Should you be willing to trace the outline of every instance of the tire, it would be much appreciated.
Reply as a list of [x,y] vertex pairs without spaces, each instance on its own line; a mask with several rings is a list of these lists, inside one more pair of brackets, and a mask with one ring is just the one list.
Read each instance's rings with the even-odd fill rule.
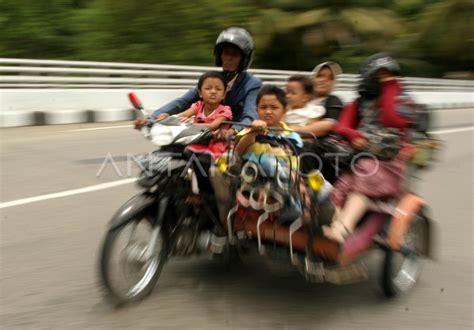
[[[167,260],[169,247],[167,235],[158,227],[152,226],[150,221],[138,218],[132,218],[119,227],[113,229],[107,232],[102,248],[100,263],[100,280],[105,292],[105,297],[108,302],[117,307],[127,303],[140,300],[148,296],[153,290],[158,280],[164,265]],[[146,256],[149,250],[149,245],[152,238],[147,243],[129,240],[126,246],[119,252],[119,264],[124,267],[118,271],[112,265],[115,249],[121,235],[128,226],[135,226],[133,230],[137,231],[138,226],[143,226],[150,228],[152,234],[158,234],[150,256]],[[123,276],[127,280],[127,275],[134,276],[133,272],[138,269],[145,269],[143,276],[141,276],[136,281],[132,280],[129,288],[121,290],[115,280],[113,275]]]
[[389,298],[394,297],[398,295],[409,291],[417,282],[421,273],[422,263],[421,252],[428,236],[426,223],[426,219],[423,212],[419,212],[411,223],[406,235],[405,246],[410,249],[410,253],[407,252],[403,253],[398,251],[394,251],[388,247],[385,248],[385,256],[383,264],[381,283],[384,295]]

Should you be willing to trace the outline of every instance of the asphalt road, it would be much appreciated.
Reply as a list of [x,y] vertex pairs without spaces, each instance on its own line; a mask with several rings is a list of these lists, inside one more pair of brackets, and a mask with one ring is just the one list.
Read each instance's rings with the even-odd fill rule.
[[[1,324],[2,329],[115,329],[119,328],[210,329],[245,329],[249,328],[276,329],[473,329],[473,231],[473,131],[449,132],[439,135],[445,141],[445,148],[436,167],[420,176],[419,191],[428,200],[439,229],[437,260],[426,262],[420,282],[411,292],[392,300],[383,299],[377,285],[378,260],[380,256],[375,253],[371,260],[373,278],[367,282],[343,286],[306,283],[298,273],[280,270],[254,259],[239,266],[229,266],[222,262],[199,258],[171,261],[165,268],[153,294],[143,302],[117,310],[110,308],[103,300],[97,277],[98,254],[106,225],[114,211],[138,190],[130,183],[110,188],[42,200],[26,200],[22,199],[98,185],[127,178],[127,156],[152,150],[153,146],[138,133],[127,127],[91,130],[106,125],[91,124],[7,129],[0,130],[0,190]],[[107,154],[115,160],[116,169],[110,162],[100,171]],[[4,203],[19,200],[24,204],[13,205]],[[131,167],[132,178],[137,168]]]

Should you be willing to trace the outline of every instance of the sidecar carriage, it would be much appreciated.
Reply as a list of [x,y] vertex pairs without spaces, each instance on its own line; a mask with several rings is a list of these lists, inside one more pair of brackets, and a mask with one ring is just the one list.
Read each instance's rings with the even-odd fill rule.
[[[238,247],[253,247],[262,255],[269,257],[286,255],[287,260],[304,274],[306,279],[310,281],[340,284],[355,282],[368,277],[367,269],[360,262],[370,249],[379,248],[384,252],[384,260],[381,266],[381,285],[386,296],[390,297],[410,289],[420,276],[422,258],[431,256],[430,245],[432,227],[424,200],[412,193],[407,193],[399,198],[386,203],[381,211],[367,213],[354,232],[342,245],[327,238],[322,233],[321,226],[330,222],[334,211],[328,200],[318,199],[324,179],[318,172],[311,172],[306,178],[302,177],[297,169],[280,166],[281,162],[276,156],[272,163],[266,155],[255,158],[238,161],[233,166],[220,166],[225,170],[232,173],[233,187],[236,196],[227,218],[226,225],[229,243]],[[305,207],[310,214],[309,222],[304,216]],[[302,181],[307,191],[301,191]],[[273,164],[270,172],[268,163]]]

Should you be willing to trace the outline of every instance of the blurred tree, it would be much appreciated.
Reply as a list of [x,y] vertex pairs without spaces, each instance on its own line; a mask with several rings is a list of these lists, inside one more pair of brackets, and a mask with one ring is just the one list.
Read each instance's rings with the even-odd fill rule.
[[431,4],[422,12],[420,26],[420,32],[415,40],[415,43],[420,51],[421,58],[433,64],[435,69],[435,74],[440,75],[444,72],[449,71],[454,71],[473,70],[474,56],[474,26],[471,19],[474,15],[474,1],[470,0],[452,0]]
[[[390,48],[391,44],[398,34],[404,33],[405,29],[402,20],[391,11],[381,7],[381,1],[304,1],[305,7],[301,4],[297,7],[289,1],[281,0],[272,0],[272,8],[262,7],[259,13],[262,17],[251,25],[257,40],[265,49],[259,57],[258,65],[282,68],[289,68],[307,70],[324,60],[329,58],[339,61],[350,71],[356,71],[363,58],[374,52]],[[384,1],[389,5],[393,1]],[[280,8],[275,7],[280,4]]]
[[152,0],[132,1],[95,0],[82,17],[83,33],[79,39],[80,49],[79,57],[100,60],[118,60],[125,61],[198,65],[202,64],[213,65],[213,50],[214,42],[218,32],[231,25],[238,25],[252,15],[251,7],[243,1],[233,0],[221,1],[218,6],[214,0],[198,0],[191,2],[179,2],[171,0],[156,1]]
[[472,71],[474,39],[471,18],[474,13],[474,0],[219,0],[195,0],[191,2],[171,0],[120,0],[28,0],[18,1],[0,0],[0,57],[69,59],[203,65],[213,65],[212,49],[218,33],[228,26],[241,26],[250,30],[255,38],[257,50],[254,67],[300,70],[310,70],[319,62],[330,59],[340,62],[346,72],[357,72],[359,64],[367,55],[383,50],[391,52],[401,63],[403,72],[408,75],[441,76],[448,71]]
[[9,57],[62,58],[68,57],[76,51],[74,44],[70,42],[74,32],[70,22],[71,13],[74,8],[79,8],[82,1],[74,0],[45,0],[41,1],[29,0],[24,0],[20,3],[6,0],[0,0],[0,56]]

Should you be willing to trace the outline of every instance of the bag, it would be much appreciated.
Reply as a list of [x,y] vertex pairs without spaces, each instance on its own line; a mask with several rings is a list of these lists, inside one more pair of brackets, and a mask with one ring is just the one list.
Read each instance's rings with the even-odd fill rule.
[[368,139],[368,145],[365,151],[373,155],[380,160],[390,160],[396,157],[401,148],[401,137],[398,129],[385,127],[380,123],[378,105],[376,100],[372,99],[369,100],[361,98],[359,101],[359,107],[358,111],[361,118],[358,130]]

